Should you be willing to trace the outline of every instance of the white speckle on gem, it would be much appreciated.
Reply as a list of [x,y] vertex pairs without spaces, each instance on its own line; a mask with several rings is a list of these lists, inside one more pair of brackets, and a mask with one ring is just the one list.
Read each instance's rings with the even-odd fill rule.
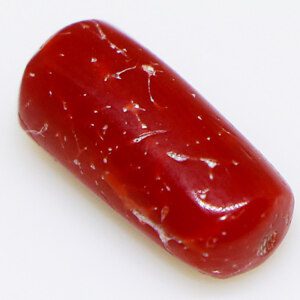
[[239,162],[238,162],[234,160],[232,160],[232,164],[235,166],[239,165]]
[[209,189],[207,188],[203,190],[200,190],[194,191],[195,195],[197,194],[197,198],[198,196],[201,200],[205,200],[207,196],[207,194],[209,191]]
[[98,61],[97,58],[93,57],[90,59],[91,64],[92,63],[94,63]]
[[103,163],[106,164],[107,164],[108,160],[106,157],[104,158],[103,159]]
[[133,113],[137,120],[141,125],[142,128],[145,129],[147,128],[147,125],[143,123],[139,115],[140,110],[141,111],[145,111],[145,109],[141,107],[140,106],[137,102],[136,104],[132,99],[129,104],[128,104],[122,108],[123,112],[125,113],[129,112],[129,111]]
[[144,70],[147,74],[148,73],[149,76],[155,76],[156,73],[154,68],[150,65],[144,65],[146,64],[142,65],[143,72]]
[[167,185],[165,183],[165,187],[168,192],[172,191],[171,190],[171,188]]
[[25,105],[25,108],[28,108],[30,106],[31,102],[30,98]]
[[63,108],[66,112],[68,108],[67,109],[67,105],[66,101],[64,101],[62,102],[63,106]]
[[30,72],[29,75],[29,77],[33,77],[32,78],[36,76],[36,74],[32,72]]
[[78,159],[74,159],[73,161],[74,165],[79,166],[80,166],[80,161]]
[[212,169],[216,167],[218,164],[218,162],[216,160],[207,158],[200,158],[200,162],[201,161],[207,164],[208,167]]
[[106,123],[102,128],[103,135],[105,135],[107,131],[108,127],[108,126]]

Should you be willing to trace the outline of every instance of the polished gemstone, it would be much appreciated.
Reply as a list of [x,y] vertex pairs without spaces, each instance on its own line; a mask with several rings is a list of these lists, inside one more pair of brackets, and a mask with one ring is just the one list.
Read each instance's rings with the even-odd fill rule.
[[169,252],[197,268],[202,272],[217,277],[224,278],[244,272],[262,263],[282,241],[290,224],[293,207],[293,196],[287,184],[257,150],[196,91],[162,61],[127,36],[104,22],[89,20],[70,25],[58,32],[39,50],[26,67],[20,93],[19,114],[21,125],[34,140],[67,168],[113,208],[147,234]]

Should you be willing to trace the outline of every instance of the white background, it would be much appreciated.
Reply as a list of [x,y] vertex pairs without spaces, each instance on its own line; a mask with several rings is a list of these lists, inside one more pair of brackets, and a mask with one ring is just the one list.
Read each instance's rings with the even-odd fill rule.
[[82,19],[97,18],[107,21],[121,29],[150,49],[169,64],[186,79],[237,127],[276,167],[292,187],[296,200],[300,195],[300,11],[300,1],[232,0],[221,1],[133,0],[69,0],[0,0],[0,186],[0,300],[43,300],[178,299],[299,299],[300,239],[299,230],[300,210],[296,203],[293,222],[287,237],[276,253],[259,268],[243,275],[227,280],[215,280],[201,274],[163,251],[120,217],[32,142],[20,129],[17,120],[18,92],[21,76],[27,62],[42,43],[51,35],[65,25]]

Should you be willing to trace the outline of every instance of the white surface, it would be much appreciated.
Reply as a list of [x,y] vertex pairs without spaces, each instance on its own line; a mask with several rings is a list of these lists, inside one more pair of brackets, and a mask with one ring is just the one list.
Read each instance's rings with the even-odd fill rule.
[[4,300],[133,299],[299,299],[300,240],[299,227],[300,212],[296,202],[293,222],[287,237],[274,256],[254,271],[225,281],[211,279],[200,274],[163,251],[115,213],[38,147],[20,130],[17,120],[18,89],[22,73],[28,60],[45,40],[63,26],[82,19],[97,18],[105,20],[118,27],[150,49],[175,69],[197,89],[264,153],[291,185],[296,199],[300,197],[300,132],[300,2],[285,0],[219,1],[135,0],[87,0],[83,1],[41,0],[0,0],[0,98],[1,102],[0,117],[1,140],[0,147],[0,299]]

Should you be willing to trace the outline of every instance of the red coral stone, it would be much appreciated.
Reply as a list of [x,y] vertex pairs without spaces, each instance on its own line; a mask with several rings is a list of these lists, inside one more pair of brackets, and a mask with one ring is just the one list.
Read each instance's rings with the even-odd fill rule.
[[19,115],[22,126],[31,137],[118,212],[145,232],[168,251],[207,274],[222,278],[242,273],[260,264],[270,255],[283,239],[290,223],[293,209],[293,197],[288,186],[275,170],[249,143],[239,132],[235,129],[189,85],[164,63],[144,48],[114,28],[102,22],[93,20],[76,23],[63,29],[50,39],[32,59],[25,70],[20,93]]

